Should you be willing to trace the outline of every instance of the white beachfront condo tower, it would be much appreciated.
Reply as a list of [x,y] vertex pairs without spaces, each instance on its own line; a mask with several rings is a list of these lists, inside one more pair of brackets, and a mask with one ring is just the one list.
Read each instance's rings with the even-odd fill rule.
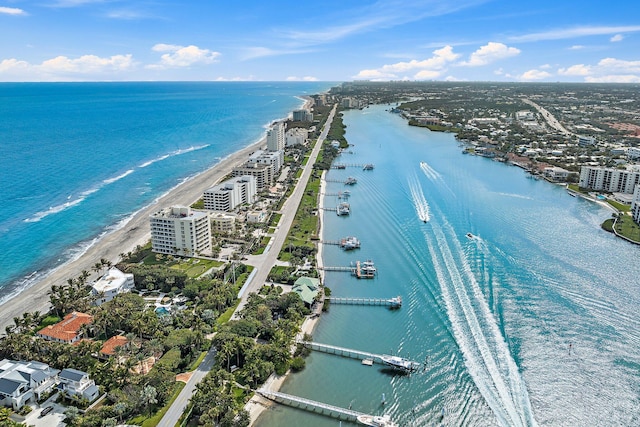
[[174,206],[159,211],[150,215],[150,219],[152,250],[157,253],[186,256],[207,255],[211,255],[211,227],[208,213],[193,210],[189,207],[181,206]]
[[92,294],[99,297],[95,301],[96,306],[112,300],[118,294],[130,291],[134,286],[134,278],[133,274],[125,273],[114,267],[109,269],[107,273],[96,281],[92,286]]
[[272,152],[284,150],[285,146],[285,127],[283,122],[276,122],[267,132],[267,151]]
[[215,211],[222,211],[227,212],[232,210],[238,206],[244,204],[250,204],[254,203],[257,197],[257,186],[255,176],[244,175],[242,176],[230,179],[206,190],[203,195],[204,205],[205,209]]

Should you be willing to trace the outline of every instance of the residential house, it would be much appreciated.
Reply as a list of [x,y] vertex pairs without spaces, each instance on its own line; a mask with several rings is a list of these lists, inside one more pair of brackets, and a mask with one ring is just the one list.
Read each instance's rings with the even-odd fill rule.
[[70,397],[76,399],[85,399],[90,402],[91,402],[98,398],[99,394],[99,390],[94,380],[90,379],[89,374],[85,372],[70,368],[62,370],[59,374],[59,383],[58,388]]
[[92,285],[92,293],[96,298],[95,305],[99,305],[112,300],[117,294],[128,292],[134,288],[134,278],[133,274],[125,273],[114,267],[113,267],[103,276]]
[[0,405],[12,407],[14,410],[18,410],[28,403],[32,403],[39,399],[45,394],[53,390],[57,382],[57,376],[60,371],[52,368],[48,365],[37,361],[16,361],[5,359],[0,362]]
[[74,311],[74,312],[67,314],[61,322],[46,327],[37,332],[37,336],[47,340],[71,344],[79,341],[82,337],[82,333],[81,329],[84,325],[93,323],[93,317],[88,314]]
[[304,276],[297,279],[293,286],[292,291],[298,294],[304,303],[308,306],[312,306],[316,298],[320,291],[320,280],[316,278],[308,277]]

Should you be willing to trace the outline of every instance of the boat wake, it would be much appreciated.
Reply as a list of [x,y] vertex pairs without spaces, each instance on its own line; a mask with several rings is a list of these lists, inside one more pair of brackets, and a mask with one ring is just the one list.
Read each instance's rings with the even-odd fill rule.
[[414,176],[412,180],[409,181],[409,186],[414,206],[417,214],[420,220],[426,223],[430,220],[430,208],[428,203],[425,198],[423,193],[422,188],[416,176]]
[[442,178],[440,174],[431,167],[427,162],[421,161],[420,163],[420,167],[426,176],[435,181],[435,180],[439,180]]
[[483,397],[496,416],[499,424],[503,426],[537,426],[532,410],[526,386],[497,322],[464,254],[463,247],[449,224],[445,223],[442,227],[433,227],[433,233],[425,234],[428,247],[439,282],[453,334],[463,356],[468,371]]

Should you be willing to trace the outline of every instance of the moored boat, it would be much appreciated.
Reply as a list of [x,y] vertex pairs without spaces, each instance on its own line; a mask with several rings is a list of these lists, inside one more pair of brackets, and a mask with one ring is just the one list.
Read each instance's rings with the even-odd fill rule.
[[384,364],[393,368],[407,372],[411,372],[418,369],[420,367],[420,363],[404,358],[398,356],[386,355],[382,355],[381,359]]
[[383,416],[365,415],[361,415],[357,417],[357,421],[361,424],[368,426],[375,427],[396,427],[399,425],[392,421],[388,414]]

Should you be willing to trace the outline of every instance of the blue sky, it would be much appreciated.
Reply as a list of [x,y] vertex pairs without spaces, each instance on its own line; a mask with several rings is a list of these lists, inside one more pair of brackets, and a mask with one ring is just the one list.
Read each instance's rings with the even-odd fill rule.
[[640,9],[635,0],[541,0],[528,2],[469,0],[361,0],[287,1],[167,0],[0,0],[0,81],[245,80],[265,81],[302,80],[334,81],[367,80],[399,80],[640,82]]

